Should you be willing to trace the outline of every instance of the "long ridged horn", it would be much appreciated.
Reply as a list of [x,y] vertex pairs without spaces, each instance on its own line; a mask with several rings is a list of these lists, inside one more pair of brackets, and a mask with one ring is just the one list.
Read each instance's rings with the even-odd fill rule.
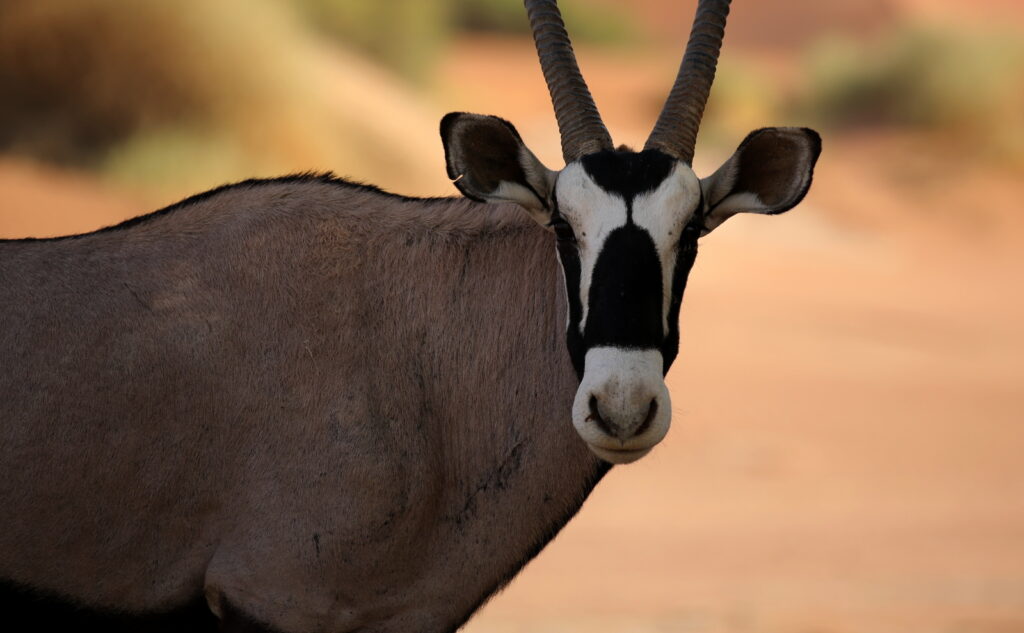
[[549,89],[560,133],[564,160],[568,163],[590,153],[613,148],[612,141],[578,67],[556,0],[524,0],[544,76]]
[[731,0],[699,0],[691,32],[675,83],[656,124],[646,144],[644,149],[658,149],[692,166],[696,138],[704,110],[713,82]]

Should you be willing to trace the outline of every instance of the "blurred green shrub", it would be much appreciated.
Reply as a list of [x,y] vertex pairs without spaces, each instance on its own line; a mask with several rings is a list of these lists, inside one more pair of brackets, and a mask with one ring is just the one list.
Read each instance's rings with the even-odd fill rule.
[[[445,42],[458,32],[491,32],[513,34],[529,34],[529,26],[521,0],[391,0],[387,1],[317,0],[296,0],[293,4],[313,27],[333,38],[360,50],[412,80],[423,81]],[[595,8],[592,3],[581,0],[562,0],[559,4],[574,41],[613,44],[636,41],[638,28],[627,12],[611,4]]]
[[323,33],[363,52],[411,79],[421,80],[436,59],[442,44],[450,36],[452,0],[383,0],[363,1],[341,0],[295,0],[294,5],[313,27]]
[[[785,108],[784,95],[779,86],[769,73],[763,72],[757,64],[748,60],[733,57],[720,60],[711,94],[704,113],[698,138],[701,147],[725,149],[731,152],[735,147],[735,143],[752,130],[768,125],[798,124],[799,117],[791,115]],[[659,103],[653,117],[663,105]]]
[[1009,31],[968,32],[938,27],[904,26],[875,44],[834,39],[823,42],[812,51],[809,64],[809,82],[806,96],[798,107],[829,125],[839,129],[872,126],[902,127],[937,134],[969,138],[995,152],[1016,159],[1024,156],[1024,33]]
[[[639,29],[626,9],[611,3],[595,6],[594,1],[586,2],[579,0],[560,0],[559,7],[574,41],[607,44],[629,43],[638,39]],[[530,34],[529,24],[526,18],[522,0],[451,0],[453,7],[453,22],[457,28],[467,31],[486,31],[503,33]]]
[[288,16],[268,0],[195,0],[122,2],[118,0],[47,0],[32,2],[5,0],[0,5],[0,110],[0,149],[60,162],[88,165],[100,160],[107,149],[144,129],[195,127],[240,129],[268,110],[278,110],[278,101],[292,89],[288,56],[281,54],[295,43],[295,29],[288,26]]

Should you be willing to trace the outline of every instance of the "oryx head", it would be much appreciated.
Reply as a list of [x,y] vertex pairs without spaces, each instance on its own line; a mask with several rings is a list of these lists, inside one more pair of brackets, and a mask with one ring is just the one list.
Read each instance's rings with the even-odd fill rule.
[[776,214],[792,208],[806,195],[820,148],[819,134],[804,128],[765,128],[752,132],[718,171],[700,180],[691,168],[697,131],[714,76],[730,0],[700,0],[677,80],[642,152],[615,148],[581,76],[555,0],[525,0],[542,68],[554,104],[566,166],[560,171],[549,170],[524,144],[513,125],[497,117],[451,112],[440,123],[449,175],[465,196],[484,201],[512,201],[522,206],[536,221],[553,232],[568,299],[567,347],[580,380],[572,412],[574,426],[596,455],[612,463],[626,463],[642,457],[667,434],[672,407],[663,378],[678,352],[678,310],[699,239],[737,212]]

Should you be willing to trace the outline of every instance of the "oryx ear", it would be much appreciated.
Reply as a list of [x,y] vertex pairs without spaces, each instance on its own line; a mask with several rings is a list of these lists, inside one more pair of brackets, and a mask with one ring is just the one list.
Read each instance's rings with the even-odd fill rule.
[[529,211],[536,221],[546,225],[550,220],[551,196],[557,174],[544,166],[524,144],[513,125],[499,117],[462,113],[448,113],[441,121],[440,130],[445,152],[448,176],[462,193],[471,199],[488,202],[502,201],[515,202]]
[[766,214],[777,214],[789,210],[801,201],[811,185],[814,166],[821,150],[821,138],[817,132],[806,128],[764,128],[750,133],[732,156],[712,175],[700,181],[706,204],[703,236],[733,215],[744,212]]

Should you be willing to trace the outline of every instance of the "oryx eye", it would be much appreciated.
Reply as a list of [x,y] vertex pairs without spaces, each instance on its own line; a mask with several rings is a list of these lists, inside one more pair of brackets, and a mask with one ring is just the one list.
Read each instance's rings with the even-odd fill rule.
[[576,237],[572,228],[564,218],[559,217],[552,220],[549,225],[554,231],[558,240],[566,242],[576,242]]

